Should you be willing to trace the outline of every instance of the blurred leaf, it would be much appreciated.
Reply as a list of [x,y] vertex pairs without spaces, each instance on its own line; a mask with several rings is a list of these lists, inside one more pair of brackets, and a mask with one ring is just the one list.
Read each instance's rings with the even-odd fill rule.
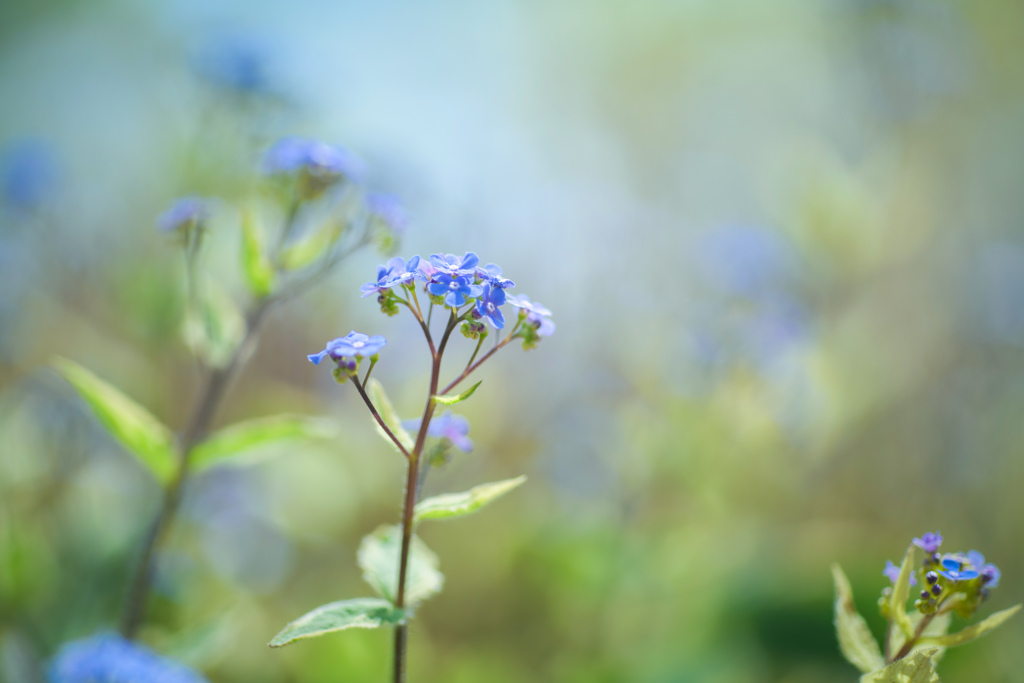
[[[371,378],[366,385],[367,393],[382,419],[399,441],[410,453],[414,448],[414,440],[402,426],[399,418],[385,392],[383,387],[376,378]],[[390,445],[394,446],[393,442],[378,423],[377,431]]]
[[281,262],[284,268],[291,270],[296,270],[306,267],[328,252],[337,241],[343,232],[346,225],[344,221],[337,217],[332,217],[298,241],[284,250],[281,257]]
[[245,321],[234,300],[216,281],[209,279],[204,282],[198,310],[191,308],[186,314],[183,325],[183,337],[188,348],[207,365],[211,367],[222,368],[229,362],[245,334]]
[[358,598],[325,604],[309,612],[290,623],[269,642],[270,647],[281,647],[297,640],[315,637],[329,633],[354,628],[376,628],[398,624],[404,617],[404,613],[386,600],[375,598]]
[[917,545],[911,544],[907,551],[898,576],[893,588],[890,605],[892,617],[908,638],[913,634],[913,625],[906,612],[906,603],[910,594],[910,575],[915,564]]
[[946,647],[950,647],[968,642],[977,638],[996,628],[1009,619],[1021,609],[1022,605],[1018,605],[993,614],[982,621],[967,627],[956,633],[945,635],[930,636],[926,639],[929,644]]
[[460,394],[439,395],[434,397],[434,402],[444,405],[453,405],[469,398],[476,390],[482,382],[482,379],[464,392]]
[[243,209],[242,222],[243,237],[242,242],[242,260],[243,270],[247,284],[253,295],[259,298],[267,296],[273,289],[275,277],[275,273],[266,252],[263,242],[262,232],[257,224],[254,212],[251,208]]
[[[922,631],[922,636],[940,636],[946,634],[952,620],[952,612],[936,616]],[[897,654],[906,642],[906,637],[900,628],[889,629],[889,652]],[[909,616],[915,632],[924,615],[914,610]],[[936,645],[918,641],[911,650],[911,652],[927,647],[932,649]],[[933,657],[933,662],[938,663],[945,651],[946,647],[937,647],[938,651]]]
[[479,485],[465,492],[450,494],[444,494],[425,499],[415,506],[414,521],[419,521],[431,519],[442,519],[460,516],[472,513],[524,483],[528,478],[525,475],[511,479]]
[[[401,526],[383,526],[363,539],[358,552],[358,563],[364,573],[363,578],[383,597],[392,602],[396,601],[402,536]],[[438,569],[439,561],[436,555],[414,535],[411,540],[406,580],[405,603],[407,608],[414,608],[416,604],[440,591],[445,579]]]
[[868,673],[861,677],[860,683],[939,683],[940,680],[935,670],[934,658],[938,652],[937,648],[918,650],[878,671]]
[[832,570],[835,587],[835,612],[834,617],[840,649],[845,658],[863,673],[875,671],[883,667],[885,663],[877,642],[872,635],[864,619],[857,611],[853,600],[852,589],[847,578],[838,564],[832,564]]
[[165,484],[169,482],[176,468],[176,456],[170,431],[159,421],[141,406],[81,366],[67,359],[58,357],[51,362],[53,366],[77,391],[90,407],[95,416],[122,445],[148,468],[160,483]]
[[240,465],[251,464],[256,458],[267,453],[266,446],[279,446],[310,439],[328,438],[334,435],[334,431],[324,419],[295,415],[278,415],[269,417],[250,420],[231,425],[213,434],[195,448],[189,455],[191,466],[196,473],[217,465]]

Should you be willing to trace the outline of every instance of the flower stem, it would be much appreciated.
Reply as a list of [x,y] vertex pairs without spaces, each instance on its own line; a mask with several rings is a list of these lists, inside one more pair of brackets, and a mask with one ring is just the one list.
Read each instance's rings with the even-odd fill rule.
[[373,416],[379,425],[407,459],[411,457],[408,451],[398,439],[381,417],[370,399],[366,393],[363,385],[359,382],[358,377],[352,376],[351,380]]

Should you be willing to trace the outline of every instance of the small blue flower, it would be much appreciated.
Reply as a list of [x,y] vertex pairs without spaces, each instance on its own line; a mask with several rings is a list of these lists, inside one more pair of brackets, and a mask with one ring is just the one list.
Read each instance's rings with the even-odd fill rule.
[[30,211],[39,207],[52,195],[58,183],[58,164],[52,149],[46,142],[36,139],[23,139],[12,143],[5,148],[0,156],[0,197],[5,204],[21,211]]
[[352,331],[348,335],[329,341],[324,350],[318,353],[308,355],[309,360],[317,366],[325,357],[329,356],[337,362],[344,358],[369,357],[378,353],[386,344],[385,338],[380,335],[369,336]]
[[476,304],[474,312],[475,317],[479,318],[484,317],[497,329],[501,329],[504,327],[505,319],[503,314],[499,307],[506,302],[506,295],[503,289],[497,288],[493,288],[490,283],[484,284],[482,293]]
[[410,258],[408,262],[399,257],[392,258],[384,265],[378,267],[376,282],[366,283],[360,287],[364,297],[374,294],[380,294],[389,289],[413,281],[419,271],[420,258],[418,255]]
[[[900,567],[887,560],[886,565],[882,573],[894,584],[898,579],[900,571]],[[915,586],[917,582],[916,578],[912,572],[909,578],[909,586]]]
[[206,683],[206,678],[176,662],[158,655],[147,648],[127,640],[116,634],[109,633],[97,635],[65,644],[51,662],[48,672],[48,683]]
[[189,196],[177,200],[157,218],[156,225],[158,231],[168,233],[200,224],[208,218],[208,210],[205,200],[199,197]]
[[940,562],[942,568],[937,570],[939,574],[951,581],[965,581],[977,578],[980,573],[971,568],[970,565],[963,556],[955,555],[946,555]]
[[267,151],[263,160],[263,167],[266,173],[273,175],[289,175],[303,171],[320,180],[330,180],[342,177],[350,181],[357,181],[364,175],[364,166],[357,158],[345,149],[318,141],[295,137],[286,137],[273,144]]
[[452,308],[457,308],[465,305],[467,298],[479,297],[484,289],[480,286],[472,284],[468,276],[463,275],[453,276],[447,272],[439,272],[427,286],[428,291],[435,296],[443,296],[446,305]]
[[466,252],[466,254],[461,258],[453,254],[432,254],[429,258],[431,264],[437,270],[452,276],[471,276],[476,277],[476,272],[475,268],[479,262],[478,256],[472,252]]
[[392,231],[402,235],[406,230],[410,221],[408,214],[400,201],[395,196],[379,193],[369,193],[366,198],[366,204],[371,216],[381,222]]
[[502,277],[502,269],[494,263],[483,266],[477,266],[476,271],[477,277],[484,281],[489,282],[494,288],[501,289],[505,289],[515,287],[515,283],[510,279]]
[[978,571],[987,587],[991,588],[997,587],[1001,574],[998,568],[992,564],[986,564],[984,556],[979,551],[971,550],[966,555],[968,561],[973,569]]
[[933,553],[937,551],[943,540],[939,532],[937,531],[934,533],[926,533],[920,538],[914,538],[913,543],[928,553]]
[[[449,411],[440,416],[434,417],[428,426],[427,435],[434,438],[447,439],[460,450],[467,453],[473,450],[473,442],[468,436],[470,427],[468,421],[464,416],[455,414]],[[420,419],[402,421],[402,426],[407,430],[415,432],[419,427],[421,423]]]
[[554,333],[556,327],[554,322],[548,318],[552,315],[551,311],[538,302],[531,302],[526,295],[508,295],[507,300],[510,304],[527,312],[527,322],[535,326],[538,336],[549,336]]

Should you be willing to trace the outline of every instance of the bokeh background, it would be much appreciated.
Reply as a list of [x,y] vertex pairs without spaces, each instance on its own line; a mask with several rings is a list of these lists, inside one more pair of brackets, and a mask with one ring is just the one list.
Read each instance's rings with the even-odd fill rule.
[[[22,683],[65,641],[114,626],[137,543],[157,505],[156,487],[45,364],[55,353],[72,358],[129,393],[174,428],[186,419],[198,377],[179,334],[183,297],[181,255],[151,226],[170,200],[185,193],[219,197],[227,208],[257,187],[259,153],[279,135],[300,134],[344,145],[366,161],[370,184],[401,196],[413,217],[401,254],[474,250],[555,311],[558,333],[528,353],[510,347],[482,370],[483,387],[465,407],[477,448],[430,479],[428,494],[526,473],[530,483],[475,517],[425,527],[420,535],[441,556],[447,590],[423,607],[411,631],[410,669],[416,681],[830,682],[856,679],[833,643],[829,563],[841,562],[875,631],[882,565],[924,531],[941,529],[949,550],[979,548],[1004,574],[983,614],[1024,600],[1024,419],[1024,5],[1014,2],[911,0],[410,2],[160,2],[52,0],[0,4],[0,679]],[[326,283],[268,319],[258,350],[218,415],[217,423],[286,411],[325,416],[343,436],[334,442],[281,452],[252,467],[215,470],[194,482],[164,561],[145,642],[220,681],[385,681],[391,640],[384,632],[348,632],[271,651],[265,644],[284,623],[322,602],[368,594],[353,560],[361,536],[398,517],[403,462],[378,439],[357,396],[303,358],[352,328],[389,337],[377,375],[405,414],[416,415],[427,380],[428,357],[410,317],[386,318],[357,292],[384,257],[363,251]],[[946,656],[940,671],[949,682],[1024,681],[1023,619]],[[240,296],[237,225],[215,223],[205,266]]]

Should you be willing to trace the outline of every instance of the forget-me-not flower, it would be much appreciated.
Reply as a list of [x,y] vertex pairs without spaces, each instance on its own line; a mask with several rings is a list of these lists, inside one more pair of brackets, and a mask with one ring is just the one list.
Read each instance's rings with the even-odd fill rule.
[[979,572],[972,568],[966,558],[958,555],[948,555],[943,557],[940,563],[941,568],[937,570],[939,574],[951,581],[966,581],[979,577]]
[[[471,452],[473,448],[473,442],[468,436],[470,427],[468,421],[464,416],[448,412],[433,418],[427,429],[427,435],[436,438],[446,439],[463,452]],[[421,423],[420,419],[402,421],[402,426],[409,431],[417,431]]]
[[48,670],[48,683],[208,683],[204,677],[181,664],[160,656],[147,648],[127,640],[117,634],[107,633],[65,644],[53,659]]
[[429,258],[431,264],[436,270],[454,277],[459,276],[476,276],[475,268],[479,262],[478,256],[472,252],[467,252],[461,258],[453,254],[432,254]]
[[[894,584],[898,579],[900,571],[900,567],[887,560],[886,565],[882,573]],[[916,578],[912,572],[909,578],[909,586],[915,586],[917,582]]]
[[554,322],[550,320],[551,311],[538,302],[531,302],[526,295],[507,295],[507,301],[508,303],[527,312],[527,322],[534,326],[539,336],[549,336],[554,333],[556,327]]
[[406,261],[399,257],[392,258],[384,265],[378,267],[376,282],[366,283],[360,287],[363,298],[373,294],[380,294],[396,286],[412,282],[418,272],[417,268],[420,263],[420,257],[416,255]]
[[168,233],[200,224],[208,218],[208,210],[205,200],[199,197],[189,196],[177,200],[157,218],[156,225],[158,231]]
[[400,234],[404,233],[410,221],[409,216],[404,207],[397,197],[381,193],[368,193],[366,197],[367,208],[372,218],[379,221],[393,232]]
[[467,298],[479,297],[484,289],[480,285],[472,284],[470,278],[464,275],[453,276],[447,272],[438,272],[427,286],[430,294],[444,297],[445,305],[454,308],[458,308],[466,303]]
[[330,356],[333,360],[338,361],[344,358],[369,357],[378,353],[386,344],[386,339],[380,335],[368,336],[351,330],[348,335],[329,341],[324,350],[318,353],[308,355],[308,359],[317,366],[325,357]]
[[942,543],[943,539],[938,531],[935,532],[922,534],[922,537],[913,539],[913,543],[928,553],[932,553],[936,552]]
[[287,137],[276,142],[266,152],[263,161],[264,170],[271,175],[288,175],[302,171],[322,180],[343,177],[351,181],[358,181],[364,173],[364,166],[360,160],[343,148],[318,141],[295,137]]
[[476,304],[474,312],[476,317],[485,318],[497,329],[502,329],[505,323],[505,319],[503,314],[499,307],[506,302],[506,295],[503,289],[493,287],[490,283],[485,283],[482,288],[482,293]]
[[502,269],[497,265],[492,263],[485,266],[477,266],[476,271],[477,277],[484,281],[489,282],[493,288],[504,289],[515,287],[515,283],[511,280],[502,276]]

